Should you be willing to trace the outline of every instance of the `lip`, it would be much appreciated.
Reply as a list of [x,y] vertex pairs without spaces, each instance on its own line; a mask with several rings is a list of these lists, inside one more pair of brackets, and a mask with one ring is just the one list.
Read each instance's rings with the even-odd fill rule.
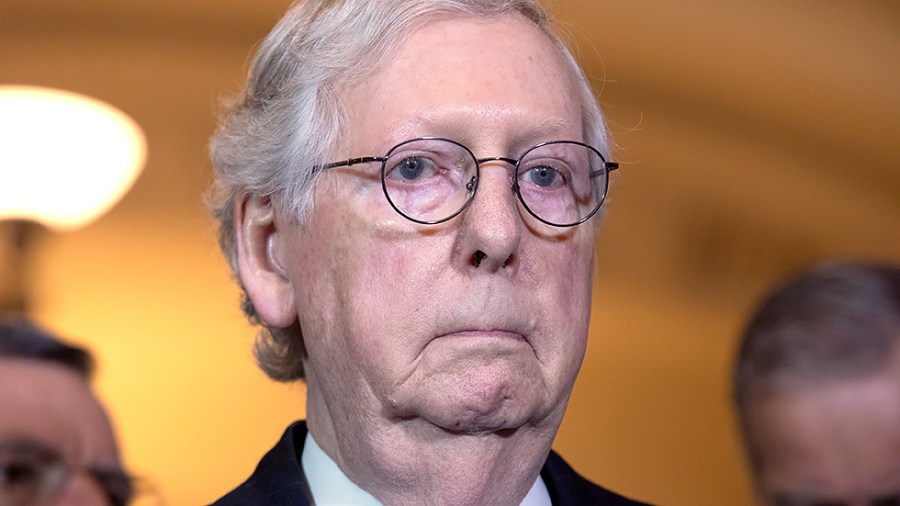
[[438,336],[439,338],[466,339],[482,338],[506,340],[526,341],[525,337],[520,333],[508,330],[480,330],[473,329],[469,330],[461,330]]

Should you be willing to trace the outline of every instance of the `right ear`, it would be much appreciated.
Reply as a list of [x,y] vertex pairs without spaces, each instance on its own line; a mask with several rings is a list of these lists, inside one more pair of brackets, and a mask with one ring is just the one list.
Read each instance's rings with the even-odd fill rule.
[[234,228],[239,276],[243,286],[252,301],[258,316],[266,325],[282,328],[288,327],[297,320],[293,287],[279,256],[282,250],[279,241],[284,239],[271,197],[252,195],[246,195],[235,201]]

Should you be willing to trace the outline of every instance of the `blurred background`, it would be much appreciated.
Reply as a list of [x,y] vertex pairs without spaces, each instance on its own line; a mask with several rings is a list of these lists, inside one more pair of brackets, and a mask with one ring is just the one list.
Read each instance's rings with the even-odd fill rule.
[[[882,0],[800,2],[688,0],[558,0],[551,6],[570,32],[605,109],[622,169],[613,175],[606,222],[599,233],[592,334],[587,357],[555,448],[589,478],[628,495],[664,505],[750,504],[752,498],[729,400],[729,370],[737,336],[750,308],[773,282],[822,258],[900,259],[900,3]],[[287,424],[304,415],[305,387],[270,383],[253,364],[250,348],[254,334],[238,310],[238,292],[216,247],[214,227],[201,200],[211,176],[205,143],[215,128],[220,101],[239,92],[250,50],[287,8],[289,0],[78,0],[0,0],[0,83],[56,87],[95,97],[122,110],[139,124],[147,138],[147,166],[123,200],[100,219],[74,232],[37,234],[24,265],[0,264],[0,287],[14,276],[25,275],[30,314],[40,323],[93,349],[101,361],[97,390],[110,407],[130,469],[152,481],[172,506],[208,503],[246,478]],[[13,228],[0,222],[0,261],[13,247]]]

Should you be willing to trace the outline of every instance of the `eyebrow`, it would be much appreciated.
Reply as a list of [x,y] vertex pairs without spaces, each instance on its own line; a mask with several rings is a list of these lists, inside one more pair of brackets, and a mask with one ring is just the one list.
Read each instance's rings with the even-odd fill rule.
[[28,437],[15,436],[7,439],[0,440],[0,451],[4,451],[43,457],[58,457],[60,452],[46,444]]

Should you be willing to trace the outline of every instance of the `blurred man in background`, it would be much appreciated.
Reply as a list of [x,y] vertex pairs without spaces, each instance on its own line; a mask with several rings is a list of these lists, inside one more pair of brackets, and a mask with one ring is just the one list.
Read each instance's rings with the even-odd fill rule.
[[745,332],[735,370],[735,397],[748,455],[761,502],[768,505],[791,506],[835,505],[882,506],[900,505],[900,267],[863,263],[831,263],[812,269],[782,285],[760,305]]
[[94,362],[86,350],[62,342],[53,336],[24,321],[0,321],[0,506],[25,506],[49,504],[71,506],[123,506],[130,501],[132,494],[132,480],[122,469],[114,433],[107,415],[89,387]]

